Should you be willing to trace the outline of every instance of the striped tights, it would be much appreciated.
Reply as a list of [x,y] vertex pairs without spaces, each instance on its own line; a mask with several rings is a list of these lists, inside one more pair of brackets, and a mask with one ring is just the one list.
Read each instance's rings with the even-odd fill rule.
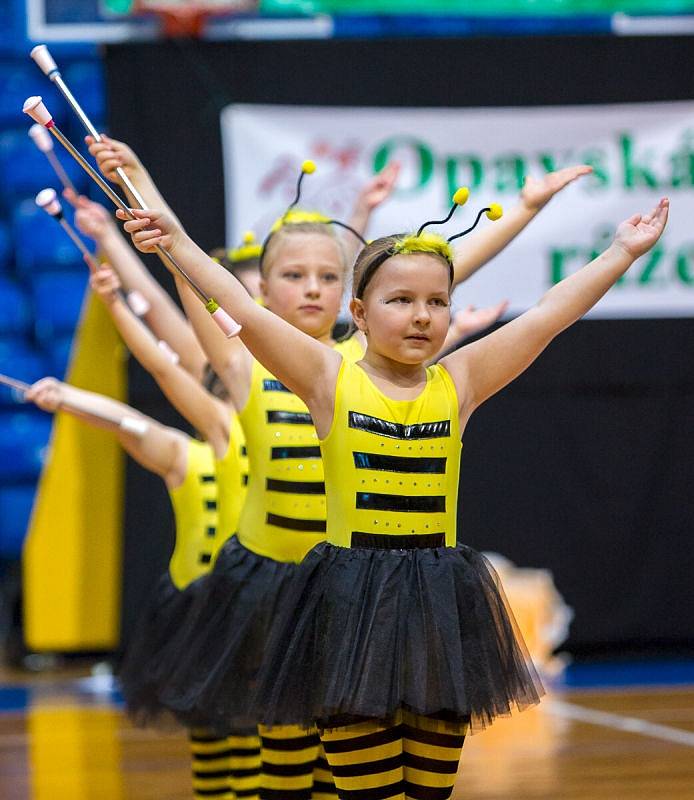
[[403,711],[391,726],[385,726],[369,722],[324,731],[321,737],[340,800],[446,800],[451,796],[467,728],[463,723],[457,729],[450,725],[444,726],[435,719],[414,715]]
[[260,800],[261,744],[258,736],[243,736],[233,735],[220,739],[204,729],[195,729],[190,732],[190,746],[192,758],[193,784],[193,795],[196,800],[213,798],[217,800]]
[[259,730],[261,743],[262,765],[260,783],[260,800],[336,800],[337,796],[330,769],[317,730],[307,730],[292,726],[276,726],[269,728],[260,725]]

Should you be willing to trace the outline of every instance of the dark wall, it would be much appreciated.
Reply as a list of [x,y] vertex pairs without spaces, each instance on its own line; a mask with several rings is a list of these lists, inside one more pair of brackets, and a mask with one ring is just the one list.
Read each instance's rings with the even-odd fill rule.
[[[521,565],[549,567],[560,589],[577,613],[568,647],[578,655],[632,649],[694,650],[694,598],[691,587],[694,542],[690,531],[694,513],[694,320],[583,321],[559,338],[525,375],[474,415],[466,433],[461,484],[460,539],[478,548],[500,551]],[[187,43],[115,46],[106,50],[111,133],[134,146],[192,235],[206,249],[225,241],[219,111],[230,102],[392,106],[510,106],[692,99],[693,46],[687,38],[566,38]],[[131,577],[124,598],[130,610],[138,604],[146,584],[145,573],[166,561],[165,535],[142,561],[141,541],[153,533],[146,512],[154,485],[139,478],[128,481],[126,564]],[[160,400],[133,370],[133,391],[156,407]],[[136,572],[129,564],[140,558]]]

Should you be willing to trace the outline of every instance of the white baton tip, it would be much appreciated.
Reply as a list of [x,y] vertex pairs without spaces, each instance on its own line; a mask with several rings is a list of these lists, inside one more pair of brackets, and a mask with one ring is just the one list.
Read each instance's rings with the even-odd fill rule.
[[137,436],[141,436],[145,435],[149,427],[147,421],[143,419],[132,417],[124,417],[120,423],[120,429],[126,432]]
[[44,73],[49,76],[53,73],[58,71],[57,65],[45,44],[41,44],[34,47],[30,52],[30,56]]
[[132,311],[137,317],[141,317],[148,313],[151,306],[145,297],[137,290],[132,290],[127,295],[127,301],[128,305]]
[[42,96],[34,96],[27,98],[23,106],[23,112],[27,114],[38,124],[45,126],[49,124],[52,120],[52,117],[46,108],[42,100]]
[[211,315],[212,317],[224,334],[226,338],[231,338],[239,334],[241,327],[223,308],[219,307]]
[[62,207],[55,190],[51,188],[46,188],[37,194],[35,199],[36,205],[52,216],[56,216],[60,214],[62,210]]
[[42,125],[35,123],[29,130],[29,135],[38,149],[43,153],[47,153],[53,149],[53,141],[51,136],[48,132]]

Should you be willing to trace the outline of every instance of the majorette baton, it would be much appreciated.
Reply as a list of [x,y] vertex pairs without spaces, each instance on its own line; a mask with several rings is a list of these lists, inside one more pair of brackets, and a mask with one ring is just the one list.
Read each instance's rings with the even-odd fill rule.
[[30,388],[29,384],[23,382],[2,374],[0,374],[0,384],[5,385],[17,391],[22,393],[26,392]]
[[[86,130],[98,142],[102,142],[102,137],[66,84],[56,64],[45,43],[34,47],[30,53],[31,57],[48,78],[56,85],[76,114]],[[175,263],[172,258],[168,257],[167,262],[178,271],[204,303],[219,326],[228,338],[238,334],[240,326],[210,298],[205,296]],[[122,168],[118,167],[116,172],[123,185],[127,188],[140,208],[144,209],[147,205],[139,192]],[[62,144],[75,156],[66,142],[61,140]],[[161,256],[166,252],[162,248],[156,248]],[[39,123],[38,128],[45,131],[45,127]],[[100,183],[101,188],[105,191],[104,186]],[[178,358],[172,350],[173,357]],[[84,167],[83,163],[78,159],[79,163]]]
[[[39,124],[45,127],[51,134],[57,138],[66,149],[116,206],[122,210],[131,221],[135,219],[129,207],[125,202],[84,158],[64,134],[59,130],[39,95],[27,99],[24,104],[23,111]],[[194,282],[169,252],[157,244],[156,251],[170,268],[181,276],[205,306],[218,326],[227,338],[237,335],[241,331],[241,326]]]
[[[43,72],[58,88],[77,115],[80,121],[89,134],[98,142],[102,142],[102,137],[90,120],[64,81],[56,63],[45,44],[41,44],[34,47],[31,51],[31,57]],[[145,208],[146,204],[141,196],[123,169],[118,166],[116,173],[123,184],[130,192],[141,208]]]
[[[126,415],[121,418],[99,412],[98,413],[85,407],[81,407],[79,403],[60,402],[59,407],[70,410],[83,414],[87,414],[100,419],[108,423],[125,432],[130,433],[139,437],[145,435],[149,427],[148,421],[140,418]],[[2,374],[0,374],[0,384],[5,385],[19,392],[25,393],[31,389],[30,385],[26,383]]]
[[45,155],[65,189],[69,189],[77,194],[75,187],[59,161],[53,150],[53,141],[49,133],[41,125],[35,124],[29,130],[29,135],[40,152]]
[[[91,271],[95,273],[100,267],[99,262],[88,249],[77,233],[64,216],[62,206],[54,189],[46,188],[37,194],[35,201],[36,205],[58,222],[82,254]],[[146,299],[138,290],[129,293],[125,299],[128,305],[136,316],[143,317],[150,309],[150,305]]]

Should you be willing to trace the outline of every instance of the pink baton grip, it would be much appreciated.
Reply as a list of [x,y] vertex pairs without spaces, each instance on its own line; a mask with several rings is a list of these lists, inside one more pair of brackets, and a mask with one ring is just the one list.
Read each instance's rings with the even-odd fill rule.
[[241,326],[225,311],[220,307],[211,314],[211,315],[218,326],[228,339],[229,338],[238,335],[241,330]]

